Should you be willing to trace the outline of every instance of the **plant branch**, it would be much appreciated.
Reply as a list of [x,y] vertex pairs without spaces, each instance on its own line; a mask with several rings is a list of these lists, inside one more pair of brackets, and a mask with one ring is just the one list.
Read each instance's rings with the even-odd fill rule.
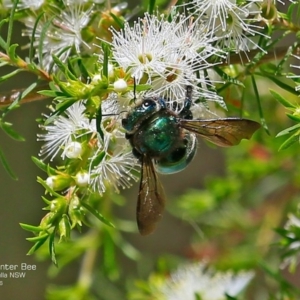
[[[0,95],[0,108],[5,107],[9,105],[17,99],[21,97],[22,97],[22,93],[26,90],[24,89],[15,89]],[[41,84],[21,100],[20,103],[28,103],[30,102],[44,100],[48,98],[46,96],[38,94],[38,91],[48,88],[48,84]]]
[[51,75],[44,70],[40,69],[34,64],[29,64],[18,56],[13,59],[6,54],[0,51],[0,61],[2,61],[6,62],[11,66],[13,66],[23,70],[28,71],[33,73],[44,80],[48,81],[52,81],[53,79]]
[[[261,53],[261,49],[256,49],[250,51],[246,53],[242,52],[237,54],[233,54],[229,56],[227,60],[218,65],[219,66],[227,66],[237,64],[245,64],[252,61],[257,54]],[[266,53],[259,62],[259,64],[260,64],[274,60],[277,60],[283,58],[286,54],[289,48],[290,47],[286,47],[282,46],[284,47],[278,47],[273,49],[273,50]],[[298,45],[293,52],[293,54],[298,55],[299,55],[300,51],[300,47]]]

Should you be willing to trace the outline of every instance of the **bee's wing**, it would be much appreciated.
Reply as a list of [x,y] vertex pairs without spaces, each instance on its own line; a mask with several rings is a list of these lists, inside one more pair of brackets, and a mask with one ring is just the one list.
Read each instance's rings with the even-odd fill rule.
[[162,186],[155,171],[152,160],[148,156],[144,155],[141,159],[142,159],[142,170],[139,190],[136,216],[137,214],[137,222],[139,231],[141,235],[147,235],[153,232],[155,228],[157,222],[161,219],[165,204],[165,200],[164,191]]
[[239,144],[242,139],[250,139],[253,133],[260,128],[260,124],[254,121],[245,119],[235,118],[222,118],[218,119],[211,119],[203,120],[199,119],[193,120],[179,119],[180,127],[184,128],[199,135],[213,143],[219,146],[226,147],[235,145]]

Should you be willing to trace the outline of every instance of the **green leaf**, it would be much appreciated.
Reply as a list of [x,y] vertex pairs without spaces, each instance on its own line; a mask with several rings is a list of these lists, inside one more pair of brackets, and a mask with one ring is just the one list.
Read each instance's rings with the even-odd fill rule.
[[25,239],[29,241],[31,242],[34,242],[44,240],[46,238],[48,238],[49,234],[47,233],[45,233],[41,235],[28,238]]
[[[0,37],[0,47],[1,47],[6,50],[7,48],[7,44],[1,36]],[[2,28],[3,24],[7,23],[8,21],[8,19],[4,19],[0,21],[0,29]]]
[[253,87],[257,102],[258,110],[259,110],[260,120],[261,125],[264,127],[265,131],[269,134],[269,132],[267,124],[265,119],[264,116],[262,108],[259,94],[255,79],[255,78],[252,74],[251,78]]
[[119,274],[119,271],[116,262],[116,249],[115,244],[112,238],[112,237],[108,231],[103,232],[103,264],[105,271],[105,272],[109,278],[113,280],[114,279],[118,278]]
[[43,245],[46,241],[49,235],[47,234],[45,235],[44,235],[42,239],[36,242],[32,248],[28,251],[27,255],[31,255]]
[[105,151],[102,151],[98,154],[97,155],[93,160],[92,159],[91,166],[89,167],[93,168],[101,163],[106,154]]
[[300,128],[300,124],[297,124],[293,126],[283,130],[276,135],[276,137],[282,136],[288,134],[292,133],[294,131],[299,129]]
[[297,107],[284,98],[278,93],[275,90],[269,89],[270,92],[275,99],[285,107],[291,108],[295,108]]
[[98,219],[105,224],[111,227],[115,228],[116,227],[101,214],[96,210],[86,203],[87,202],[81,201],[81,205],[85,208]]
[[78,100],[74,98],[66,98],[66,100],[58,105],[57,107],[58,109],[52,113],[51,114],[49,118],[45,121],[45,125],[49,125],[51,123],[68,108],[72,105]]
[[43,25],[42,29],[40,33],[38,49],[38,55],[39,63],[42,70],[43,68],[43,56],[44,42],[49,28],[53,20],[56,16],[54,15],[44,24]]
[[261,268],[264,270],[265,274],[270,276],[272,278],[277,282],[280,283],[281,287],[287,289],[294,289],[295,287],[287,281],[286,280],[282,275],[280,272],[282,271],[277,269],[279,268],[277,268],[274,270],[271,269],[266,263],[262,261],[260,264]]
[[[72,46],[68,46],[64,48],[59,52],[57,53],[56,57],[59,59],[63,54],[64,53],[70,49],[72,48]],[[49,69],[49,73],[51,73],[53,68],[55,64],[54,60],[50,65]]]
[[82,61],[83,60],[79,57],[78,56],[77,63],[82,77],[85,81],[86,82],[87,82],[89,77],[90,77],[89,73],[86,68]]
[[[296,3],[291,3],[288,8],[287,15],[287,17],[290,22],[294,22],[295,20],[299,20],[300,15],[299,14],[299,3],[294,2]],[[294,14],[296,10],[297,13],[295,17],[298,17],[295,19],[293,18],[293,14]]]
[[287,113],[286,115],[292,120],[298,122],[300,122],[300,116],[299,115],[295,115]]
[[140,84],[136,86],[136,90],[137,92],[149,90],[152,88],[151,85],[145,84]]
[[139,252],[139,251],[126,241],[124,240],[121,241],[117,243],[119,246],[122,252],[129,258],[133,260],[138,260],[141,256]]
[[103,76],[107,78],[108,78],[108,64],[109,54],[110,50],[109,52],[109,47],[106,43],[102,43],[103,57]]
[[35,39],[35,35],[38,24],[41,18],[44,14],[44,12],[43,12],[41,13],[37,16],[37,17],[35,21],[34,28],[33,26],[30,42],[29,55],[29,59],[30,63],[32,63],[34,58],[34,53],[35,49],[34,45]]
[[240,81],[237,79],[230,76],[226,73],[220,68],[216,66],[215,65],[214,69],[221,78],[227,82],[238,86],[244,87],[244,84]]
[[111,12],[110,11],[110,15],[114,20],[118,26],[122,29],[124,29],[124,27],[125,21],[124,23],[123,19],[120,18]]
[[42,171],[47,172],[47,165],[41,160],[33,156],[31,158],[32,160],[38,168],[40,168]]
[[291,94],[298,95],[298,94],[295,89],[295,88],[290,86],[282,81],[276,77],[266,73],[261,74],[257,73],[255,74],[258,75],[265,77],[263,78],[267,78],[266,77],[272,81],[281,88],[291,93]]
[[18,180],[18,179],[11,169],[5,157],[3,152],[2,151],[0,147],[0,161],[3,166],[5,170],[13,180]]
[[295,42],[292,46],[288,47],[288,48],[284,56],[281,60],[277,66],[277,69],[274,74],[276,75],[280,73],[286,65],[287,60],[288,60],[293,53],[295,49],[299,46],[297,42]]
[[19,224],[22,228],[22,229],[32,232],[40,232],[44,230],[45,229],[40,228],[42,227],[30,225],[29,224],[19,223]]
[[25,138],[23,137],[15,131],[12,128],[12,124],[7,122],[0,122],[0,126],[6,134],[12,138],[17,141],[25,141]]
[[51,206],[49,205],[53,202],[50,200],[49,200],[42,196],[43,201],[49,206]]
[[6,81],[6,80],[11,78],[21,72],[25,70],[19,69],[17,69],[0,77],[0,83]]
[[260,66],[260,70],[264,72],[265,73],[267,73],[273,75],[276,73],[277,67],[274,63],[267,62],[269,63],[264,63],[264,64]]
[[[58,56],[54,55],[52,55],[53,60],[58,67],[69,79],[77,81],[77,77],[71,72],[70,71],[67,67],[67,66],[64,62],[60,60]],[[66,47],[68,48],[63,49],[64,53],[69,47]]]
[[56,258],[55,249],[55,234],[56,230],[55,230],[50,234],[49,239],[49,251],[51,259],[51,260],[55,266],[58,266]]
[[7,38],[6,47],[7,45],[6,49],[8,52],[8,49],[10,46],[12,35],[13,28],[14,22],[14,17],[19,0],[15,0],[13,3],[13,6],[11,10],[10,11],[10,15],[8,29]]
[[153,12],[155,7],[156,0],[149,0],[148,7],[148,9],[147,9],[150,15],[154,13]]
[[57,91],[49,90],[42,90],[37,92],[40,94],[46,96],[50,98],[55,98],[57,95]]
[[295,134],[290,137],[283,143],[281,145],[279,148],[279,151],[284,150],[291,146],[293,144],[297,142],[299,143],[299,136],[297,132],[296,134]]
[[8,52],[8,54],[10,58],[13,62],[17,63],[20,58],[19,58],[17,54],[16,56],[16,50],[19,45],[17,44],[13,44],[9,47]]
[[37,157],[32,156],[31,158],[32,160],[38,168],[39,168],[43,171],[47,173],[49,175],[55,175],[57,174],[56,169],[55,169],[51,167],[47,164],[45,164],[42,160],[37,158]]

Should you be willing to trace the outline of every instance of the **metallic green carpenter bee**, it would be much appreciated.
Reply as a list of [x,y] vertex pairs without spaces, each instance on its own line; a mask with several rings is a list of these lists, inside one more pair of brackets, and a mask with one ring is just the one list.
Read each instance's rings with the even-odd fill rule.
[[157,175],[156,171],[163,174],[169,174],[178,172],[184,169],[192,160],[195,155],[197,148],[197,143],[196,134],[219,146],[226,147],[239,144],[242,139],[250,139],[253,133],[260,128],[260,124],[251,120],[236,118],[204,119],[193,119],[192,113],[190,109],[192,103],[191,98],[192,89],[189,85],[187,88],[187,95],[183,109],[178,114],[168,108],[165,102],[162,98],[145,98],[132,109],[122,121],[122,125],[126,131],[126,137],[130,142],[134,156],[140,160],[142,169],[139,190],[136,215],[138,228],[141,235],[147,235],[153,232],[157,222],[161,219],[165,204],[165,198],[163,188]]

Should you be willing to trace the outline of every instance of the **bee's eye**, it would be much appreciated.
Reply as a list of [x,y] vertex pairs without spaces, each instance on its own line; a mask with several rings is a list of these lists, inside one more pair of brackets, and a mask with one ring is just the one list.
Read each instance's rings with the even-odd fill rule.
[[155,102],[152,100],[145,100],[142,105],[144,109],[145,108],[146,109],[150,107],[151,106],[155,106]]

